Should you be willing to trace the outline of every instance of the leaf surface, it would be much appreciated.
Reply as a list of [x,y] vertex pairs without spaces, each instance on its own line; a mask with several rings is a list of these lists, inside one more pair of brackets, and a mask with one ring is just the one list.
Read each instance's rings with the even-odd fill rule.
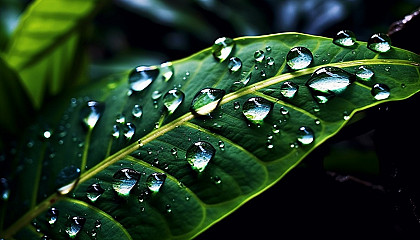
[[[340,47],[333,44],[332,39],[296,33],[285,33],[258,37],[246,37],[235,39],[236,46],[231,55],[242,59],[242,69],[232,74],[228,69],[228,60],[220,62],[213,57],[211,47],[186,58],[173,62],[175,76],[166,82],[161,74],[142,92],[130,92],[128,81],[129,72],[112,76],[100,83],[83,89],[61,108],[53,107],[46,109],[44,124],[48,124],[53,134],[49,139],[38,140],[45,128],[33,127],[24,142],[33,142],[23,146],[15,161],[21,168],[11,179],[16,188],[12,188],[6,214],[14,208],[15,214],[5,220],[6,237],[13,235],[34,218],[41,231],[55,239],[66,238],[65,227],[71,216],[81,216],[86,218],[86,223],[78,239],[90,239],[89,233],[96,220],[100,219],[111,227],[97,229],[102,239],[115,239],[112,234],[119,234],[119,239],[188,239],[197,235],[278,181],[314,149],[339,131],[354,113],[387,101],[394,101],[408,98],[420,90],[419,55],[395,47],[386,53],[377,53],[369,50],[364,42],[360,42],[353,48]],[[374,77],[368,81],[357,80],[348,86],[344,91],[323,104],[316,103],[306,84],[312,73],[320,67],[331,66],[339,67],[352,74],[362,65],[374,70]],[[226,94],[209,117],[198,117],[190,112],[190,105],[196,93],[205,87],[225,90]],[[215,153],[205,169],[200,173],[192,169],[186,159],[188,149],[197,141],[205,141],[214,147]],[[260,97],[272,103],[272,108],[261,124],[254,124],[246,119],[242,110],[245,102],[251,97]],[[140,179],[127,196],[122,196],[114,190],[114,174],[125,167],[140,172]],[[295,71],[286,66],[285,58],[290,49],[296,46],[304,46],[312,52],[314,60],[307,68]],[[81,113],[90,99],[105,103],[104,114],[90,131],[81,124]],[[185,94],[185,99],[171,116],[164,112],[163,95],[174,87]],[[56,192],[63,184],[63,172],[80,168],[80,174],[67,195],[61,195]],[[118,139],[111,135],[114,125],[124,130],[124,124],[117,123],[118,115],[125,115],[125,121],[136,125],[135,135],[130,139],[126,139],[122,130]],[[166,180],[158,192],[146,194],[148,177],[154,173],[166,173]],[[371,88],[377,83],[386,84],[390,89],[390,96],[383,100],[377,100],[371,95]],[[285,80],[298,84],[299,89],[293,98],[285,98],[279,91]],[[93,203],[87,197],[87,190],[94,183],[99,184],[106,191]],[[314,139],[308,144],[299,144],[298,137],[302,126],[313,131]],[[50,226],[45,211],[54,206],[61,211],[57,225]],[[271,66],[264,60],[261,64],[255,61],[253,53],[258,50],[264,50],[266,58],[271,57],[276,62]],[[246,78],[251,73],[250,83],[241,88],[233,87],[235,81]],[[136,104],[142,106],[143,114],[140,118],[133,116],[132,109]]]

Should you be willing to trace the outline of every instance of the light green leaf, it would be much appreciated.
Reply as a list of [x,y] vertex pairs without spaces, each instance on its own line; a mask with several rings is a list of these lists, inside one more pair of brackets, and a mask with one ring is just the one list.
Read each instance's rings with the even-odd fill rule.
[[[78,239],[90,239],[86,232],[99,217],[114,227],[100,229],[101,239],[112,239],[116,228],[121,239],[191,239],[274,184],[318,146],[336,134],[356,112],[385,102],[405,99],[420,91],[419,55],[395,47],[386,53],[377,53],[369,50],[363,41],[350,49],[332,44],[332,39],[296,33],[285,33],[266,36],[237,38],[233,41],[236,45],[230,55],[241,59],[242,67],[235,73],[228,70],[229,58],[221,62],[213,57],[211,47],[186,58],[173,62],[174,76],[168,80],[163,77],[163,67],[157,78],[141,92],[132,92],[129,88],[129,72],[113,76],[98,84],[85,88],[69,102],[68,98],[61,108],[47,108],[42,123],[50,126],[51,138],[39,140],[39,134],[44,132],[45,128],[33,127],[24,141],[33,143],[23,146],[15,160],[20,170],[10,178],[13,183],[5,212],[4,236],[9,237],[15,234],[35,217],[41,232],[58,239],[67,237],[62,223],[75,215],[86,218],[86,224]],[[323,104],[316,102],[307,84],[314,70],[327,66],[333,66],[346,70],[352,79],[357,67],[364,66],[373,70],[374,75],[370,81],[357,80]],[[221,89],[227,93],[218,104],[208,103],[195,112],[203,113],[215,108],[210,117],[198,116],[189,111],[196,93],[205,88]],[[285,58],[290,49],[297,46],[307,47],[314,56],[313,62],[304,70],[292,70],[285,64]],[[243,113],[245,103],[252,97],[268,105],[260,111],[270,110],[265,119],[255,118],[256,124],[246,119]],[[183,92],[186,97],[172,115],[167,115],[164,104],[165,94],[175,88]],[[140,179],[129,192],[114,187],[116,173],[127,168],[132,170],[123,170],[133,179]],[[167,178],[158,192],[146,194],[148,179],[153,173],[165,173]],[[192,150],[199,151],[200,146],[206,150],[200,156],[210,161],[204,169],[191,167],[187,160]],[[86,119],[87,101],[92,99],[105,104],[105,110],[95,125],[96,114]],[[387,84],[390,94],[387,99],[377,100],[371,95],[371,89],[376,83]],[[51,207],[59,208],[61,224],[49,227],[44,212]],[[284,97],[280,91],[286,80],[299,86],[297,93],[291,98]],[[105,191],[95,202],[88,199],[87,192],[95,182]],[[134,136],[128,140],[127,125],[120,123],[122,114],[136,129]],[[257,63],[253,54],[258,50],[265,51],[265,60]],[[143,110],[141,118],[132,115],[132,108],[138,104]],[[114,125],[121,129],[118,139],[112,136]],[[302,138],[303,133],[313,133],[313,138]],[[207,98],[200,95],[200,105]],[[80,178],[74,178],[80,168]]]
[[87,27],[86,23],[96,12],[103,1],[96,1],[92,0],[84,1],[54,0],[38,0],[33,2],[23,14],[16,30],[10,41],[6,60],[20,75],[24,87],[33,103],[36,108],[40,107],[43,101],[44,95],[54,95],[61,91],[63,87],[73,86],[82,80],[85,60],[84,51],[81,45]]

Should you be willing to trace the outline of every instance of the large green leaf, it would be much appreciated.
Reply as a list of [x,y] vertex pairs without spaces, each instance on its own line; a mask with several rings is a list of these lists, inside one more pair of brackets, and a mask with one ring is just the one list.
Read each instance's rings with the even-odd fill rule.
[[[420,91],[419,55],[395,47],[385,53],[379,53],[369,50],[364,42],[358,42],[355,47],[347,48],[334,45],[332,39],[296,33],[286,33],[257,37],[246,37],[235,39],[236,46],[231,54],[242,59],[242,69],[232,74],[228,69],[228,59],[219,63],[213,56],[211,47],[186,58],[173,62],[175,75],[167,82],[162,76],[163,69],[151,85],[141,92],[130,92],[128,80],[129,72],[113,76],[98,84],[83,89],[68,102],[70,98],[60,107],[59,100],[45,110],[45,115],[38,126],[31,128],[12,164],[19,170],[9,177],[11,189],[8,201],[3,205],[4,235],[22,239],[36,230],[28,223],[33,220],[40,231],[55,239],[63,239],[66,235],[66,228],[72,216],[86,217],[86,224],[78,235],[78,239],[90,239],[92,231],[101,239],[126,239],[186,239],[194,237],[278,181],[314,149],[339,131],[354,113],[387,101],[403,100]],[[321,105],[316,102],[306,84],[312,73],[317,69],[326,66],[336,66],[353,74],[359,66],[366,66],[374,71],[374,77],[368,81],[357,80],[341,93]],[[225,90],[226,94],[209,117],[198,117],[190,112],[190,105],[197,92],[208,87]],[[204,141],[212,145],[216,152],[206,168],[200,173],[192,169],[186,159],[186,152],[196,141]],[[245,101],[252,97],[260,97],[272,103],[273,107],[267,117],[259,124],[250,123],[241,112]],[[140,180],[127,196],[119,196],[113,189],[113,175],[122,168],[130,168],[141,173]],[[304,46],[312,51],[314,58],[312,64],[305,69],[293,71],[285,64],[285,58],[290,49],[296,46]],[[86,130],[80,118],[90,98],[105,104],[104,114],[92,129]],[[174,88],[181,90],[185,95],[185,99],[172,115],[167,115],[160,92],[164,94]],[[114,124],[124,129],[124,124],[115,122],[119,114],[125,115],[125,121],[136,125],[135,137],[127,141],[121,131],[118,139],[111,135]],[[159,191],[144,198],[147,177],[153,173],[166,173],[167,179]],[[383,100],[376,100],[371,93],[371,88],[377,83],[386,84],[390,89],[390,96]],[[281,95],[280,88],[285,81],[291,81],[300,87],[294,98],[287,99]],[[297,141],[299,130],[303,125],[314,132],[314,141],[304,145]],[[93,183],[99,183],[105,192],[93,203],[87,197],[86,191]],[[254,58],[255,50],[265,50],[265,57],[274,59],[275,64],[257,63]],[[45,211],[52,207],[59,209],[58,221],[50,226]],[[81,176],[67,186],[76,186],[68,194],[62,189],[57,193],[58,188],[73,180],[77,167]],[[132,116],[132,109],[137,103],[144,109],[140,119]],[[240,89],[234,83],[246,77],[252,72],[249,83]],[[53,133],[50,138],[38,137],[46,130]],[[104,227],[94,229],[94,223],[99,219]]]
[[83,79],[85,57],[83,48],[81,46],[85,40],[84,36],[85,34],[88,21],[97,11],[103,1],[90,0],[86,1],[52,0],[38,0],[33,2],[23,14],[18,26],[10,40],[6,59],[11,66],[16,69],[20,75],[24,87],[33,103],[36,108],[40,107],[43,101],[44,95],[54,95],[61,91],[64,86],[71,86]]

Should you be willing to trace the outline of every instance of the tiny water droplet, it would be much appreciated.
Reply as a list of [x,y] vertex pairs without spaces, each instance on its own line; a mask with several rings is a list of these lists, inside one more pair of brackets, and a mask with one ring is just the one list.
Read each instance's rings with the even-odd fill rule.
[[124,126],[124,135],[126,139],[127,140],[129,141],[134,136],[136,129],[135,125],[133,123],[127,122]]
[[330,99],[338,94],[342,93],[354,80],[354,75],[347,72],[342,69],[335,67],[323,67],[316,70],[315,71],[307,82],[306,84],[310,89],[313,96],[319,103],[326,103]]
[[87,188],[86,193],[87,198],[91,201],[94,202],[102,195],[105,191],[100,185],[99,183],[94,183]]
[[242,71],[240,80],[234,82],[231,87],[231,91],[236,91],[243,87],[245,87],[251,79],[252,75],[252,72],[243,72]]
[[3,201],[7,201],[9,197],[10,192],[9,183],[8,185],[8,180],[5,178],[0,178],[0,196]]
[[100,227],[101,229],[102,224],[100,220],[99,219],[95,221],[95,228],[99,229]]
[[141,203],[145,201],[146,199],[150,197],[150,192],[149,190],[145,190],[143,191],[142,191],[138,197],[138,198],[139,203]]
[[215,175],[217,176],[211,177],[211,179],[214,184],[218,185],[222,183],[222,180],[219,176]]
[[68,224],[68,225],[65,231],[67,231],[66,232],[70,238],[75,238],[77,234],[78,234],[83,227],[86,221],[87,220],[83,217],[75,216],[70,219],[70,224]]
[[86,104],[82,109],[80,113],[80,117],[83,124],[87,129],[93,129],[105,110],[105,104],[92,100],[86,103]]
[[176,148],[173,148],[170,150],[172,155],[176,158],[178,158],[177,152],[178,154],[178,152]]
[[280,112],[282,115],[286,115],[290,113],[289,112],[288,109],[282,106],[281,108],[280,106]]
[[315,119],[314,121],[316,125],[320,125],[321,121],[319,119]]
[[160,69],[155,66],[139,66],[134,69],[133,69],[129,75],[128,82],[129,80],[130,90],[138,92],[143,90],[147,87],[156,79],[159,74],[159,70]]
[[245,117],[251,122],[255,124],[261,124],[263,121],[267,116],[271,110],[273,106],[273,103],[261,97],[250,97],[243,105],[242,110]]
[[346,121],[350,119],[350,114],[346,111],[344,111],[343,114],[343,119]]
[[289,98],[289,99],[294,97],[298,90],[299,86],[296,84],[292,82],[288,81],[284,82],[283,82],[280,88],[280,92],[285,98]]
[[201,90],[200,90],[194,97],[192,101],[190,109],[193,114],[204,116],[209,114],[216,109],[223,96],[225,95],[225,91],[220,89],[209,88],[205,88]]
[[228,58],[228,57],[231,53],[235,45],[235,43],[233,39],[225,37],[221,37],[216,40],[212,47],[212,53],[215,59],[219,61],[219,62],[223,62],[224,60]]
[[288,53],[286,57],[286,62],[289,67],[294,70],[298,70],[303,69],[309,66],[312,62],[313,58],[312,54],[310,50],[304,47],[293,47]]
[[56,180],[56,186],[58,186],[58,193],[62,195],[66,195],[67,194],[75,188],[73,187],[75,187],[81,172],[80,168],[74,167],[76,166],[71,165],[71,166],[64,167],[58,174]]
[[54,224],[57,220],[58,219],[59,211],[57,208],[53,207],[49,209],[47,213],[47,220],[50,225]]
[[241,69],[242,65],[242,61],[237,57],[234,57],[230,58],[228,65],[229,70],[233,73],[236,72]]
[[203,172],[206,167],[211,159],[214,157],[216,151],[214,147],[209,143],[204,141],[198,141],[193,144],[188,148],[186,152],[186,156],[187,162],[191,165],[192,169],[198,172]]
[[266,48],[266,52],[271,52],[272,49],[271,46],[266,46],[265,50]]
[[143,110],[141,106],[137,104],[135,105],[134,106],[132,110],[132,113],[133,117],[137,118],[141,118],[142,114],[143,114]]
[[116,122],[122,124],[124,124],[126,120],[125,116],[122,114],[118,114],[116,117]]
[[118,139],[120,135],[120,128],[119,126],[115,124],[116,125],[113,125],[112,131],[111,133],[114,138]]
[[278,124],[273,124],[272,132],[275,134],[276,134],[280,133],[280,125]]
[[146,184],[149,190],[156,193],[157,192],[158,192],[163,185],[166,179],[166,174],[162,173],[153,173],[147,178],[146,183]]
[[160,65],[160,70],[163,78],[166,82],[170,80],[173,77],[174,73],[174,68],[172,64],[172,62],[165,62]]
[[261,63],[265,58],[265,56],[264,51],[260,50],[258,50],[254,52],[254,58],[256,62]]
[[225,143],[221,140],[219,140],[218,143],[219,149],[223,151],[225,150]]
[[357,79],[365,81],[369,81],[374,75],[374,72],[369,68],[365,66],[359,66],[356,71],[355,76],[356,74]]
[[336,35],[333,40],[333,43],[340,46],[347,47],[353,46],[356,42],[356,37],[354,33],[352,31],[348,30],[340,30]]
[[171,205],[169,204],[167,204],[165,208],[166,208],[166,212],[169,213],[173,212],[172,211]]
[[308,127],[303,126],[299,128],[298,138],[297,139],[301,144],[306,145],[311,144],[314,140],[314,132]]
[[377,83],[372,87],[371,92],[372,96],[377,100],[382,100],[387,99],[390,95],[390,88],[385,84]]
[[376,33],[371,36],[372,37],[368,40],[367,47],[370,49],[374,51],[383,53],[389,51],[391,48],[391,40],[389,36],[387,34],[383,33]]
[[172,114],[180,105],[183,101],[185,97],[184,93],[182,91],[175,89],[171,89],[173,90],[170,90],[164,95],[163,99],[163,103],[164,105],[167,109],[169,114]]
[[52,134],[52,130],[46,129],[48,130],[44,130],[41,134],[41,136],[43,139],[47,139],[51,138]]
[[270,57],[269,56],[266,60],[266,63],[268,67],[271,67],[275,65],[275,61],[274,58]]
[[119,170],[113,175],[113,180],[112,184],[113,188],[119,195],[124,196],[128,196],[132,188],[136,185],[140,178],[141,174],[135,170],[128,168],[124,168]]

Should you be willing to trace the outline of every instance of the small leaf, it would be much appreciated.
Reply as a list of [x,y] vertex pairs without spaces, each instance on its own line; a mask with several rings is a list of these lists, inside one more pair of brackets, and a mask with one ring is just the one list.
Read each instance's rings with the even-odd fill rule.
[[[173,74],[169,81],[161,73],[146,87],[138,92],[130,90],[129,77],[131,70],[84,89],[62,104],[61,108],[46,109],[42,123],[51,126],[51,137],[42,139],[37,137],[42,128],[32,127],[22,142],[33,141],[30,146],[23,144],[15,161],[19,168],[10,180],[12,187],[7,205],[4,236],[19,239],[19,230],[24,229],[33,218],[46,224],[43,215],[51,206],[60,209],[59,223],[74,215],[86,218],[86,224],[77,237],[88,240],[85,227],[99,218],[118,234],[118,239],[191,239],[278,181],[312,151],[343,128],[354,113],[388,101],[403,100],[420,91],[419,55],[393,47],[387,53],[378,53],[368,49],[365,42],[358,42],[351,48],[336,46],[332,39],[297,33],[285,33],[258,37],[245,37],[234,39],[236,45],[230,56],[240,58],[243,66],[236,72],[229,71],[229,61],[221,62],[214,58],[210,47],[187,58],[172,62]],[[285,59],[290,49],[300,46],[310,50],[314,60],[305,68],[296,71],[288,66]],[[93,128],[85,129],[79,115],[87,102],[92,100],[103,103],[106,108]],[[73,181],[75,189],[66,195],[56,193],[58,174],[70,166],[80,167],[80,177]],[[202,89],[216,89],[227,92],[213,99],[211,95],[198,109],[211,109],[209,114],[199,115],[190,110],[193,100]],[[175,87],[184,93],[184,99],[170,115],[160,95]],[[371,92],[375,84],[384,84],[390,89],[387,98],[375,98]],[[358,80],[354,75],[361,66],[367,67],[375,73],[369,80]],[[167,176],[157,191],[150,191],[150,177],[154,174]],[[41,227],[41,232],[56,239],[67,237],[65,232],[58,232],[57,228]],[[99,184],[104,191],[93,202],[86,192],[94,184]],[[125,127],[129,123],[136,128],[129,138],[114,136],[123,136]],[[241,79],[244,71],[250,78],[242,87],[231,87]],[[142,118],[133,116],[132,110],[138,104],[142,109]],[[254,52],[267,50],[263,59],[254,59]],[[257,122],[251,121],[244,113],[244,106],[247,113],[257,116]],[[103,228],[105,240],[109,238],[113,231]],[[124,184],[124,194],[113,185]],[[53,120],[58,113],[62,109],[62,120]],[[290,85],[294,94],[284,94]],[[276,64],[266,64],[269,57],[274,60]],[[252,104],[246,103],[251,98]]]

